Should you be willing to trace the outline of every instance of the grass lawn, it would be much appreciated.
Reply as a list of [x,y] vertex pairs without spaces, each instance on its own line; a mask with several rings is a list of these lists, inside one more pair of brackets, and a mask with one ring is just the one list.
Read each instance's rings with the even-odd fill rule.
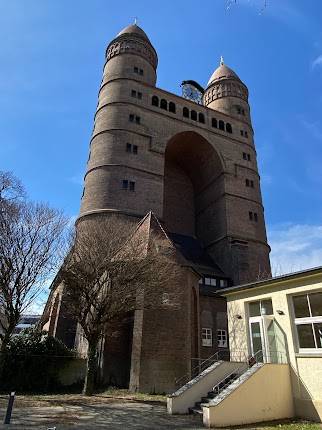
[[[95,395],[88,397],[81,394],[46,394],[16,395],[15,402],[15,407],[23,407],[28,406],[32,407],[41,406],[61,406],[59,405],[74,403],[74,404],[81,403],[95,404],[99,403],[110,402],[114,400],[144,402],[150,403],[157,402],[166,404],[166,396],[162,395],[155,395],[140,393],[132,393],[125,389],[110,388],[110,389],[97,393]],[[0,407],[6,407],[8,400],[8,395],[0,395]]]
[[239,427],[235,427],[236,430],[241,428],[246,429],[272,430],[322,430],[322,424],[307,421],[303,420],[297,420],[288,420],[269,422],[259,424]]

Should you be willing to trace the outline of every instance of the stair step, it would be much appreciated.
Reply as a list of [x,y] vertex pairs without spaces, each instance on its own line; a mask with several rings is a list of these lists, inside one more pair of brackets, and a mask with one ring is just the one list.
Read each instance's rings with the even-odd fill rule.
[[209,403],[212,399],[213,398],[206,397],[202,397],[201,399],[201,403]]
[[189,408],[189,414],[202,414],[203,412],[201,408],[192,407],[194,408]]

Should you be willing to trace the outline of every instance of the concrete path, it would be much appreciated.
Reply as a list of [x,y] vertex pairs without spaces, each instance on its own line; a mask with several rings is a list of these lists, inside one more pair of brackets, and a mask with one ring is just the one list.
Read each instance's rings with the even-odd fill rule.
[[[134,402],[115,401],[110,403],[103,403],[89,404],[77,402],[74,405],[70,403],[59,406],[41,406],[26,408],[15,408],[12,416],[11,425],[0,425],[0,429],[20,430],[39,429],[47,430],[48,427],[56,427],[57,430],[78,429],[120,429],[125,430],[129,429],[156,430],[176,429],[185,430],[191,429],[200,430],[204,429],[201,418],[187,415],[183,416],[172,416],[167,414],[165,405],[159,404],[154,404]],[[3,422],[5,411],[1,408],[0,413],[1,422]]]

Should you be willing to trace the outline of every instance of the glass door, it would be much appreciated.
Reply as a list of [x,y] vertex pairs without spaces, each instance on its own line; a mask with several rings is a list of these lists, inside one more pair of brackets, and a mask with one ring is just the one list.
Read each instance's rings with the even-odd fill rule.
[[262,319],[261,317],[257,317],[255,318],[251,318],[249,322],[250,331],[251,349],[252,356],[254,356],[257,362],[258,361],[263,362],[264,358],[264,354],[263,354],[265,347],[265,342],[263,334]]

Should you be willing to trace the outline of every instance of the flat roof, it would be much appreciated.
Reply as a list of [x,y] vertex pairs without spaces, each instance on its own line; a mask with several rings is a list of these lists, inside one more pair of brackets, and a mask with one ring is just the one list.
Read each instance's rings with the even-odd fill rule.
[[222,289],[220,292],[223,296],[229,295],[231,293],[237,292],[254,288],[262,287],[276,283],[285,281],[300,277],[321,274],[322,276],[322,265],[317,267],[303,270],[283,275],[253,282],[245,284],[239,285],[234,286]]

